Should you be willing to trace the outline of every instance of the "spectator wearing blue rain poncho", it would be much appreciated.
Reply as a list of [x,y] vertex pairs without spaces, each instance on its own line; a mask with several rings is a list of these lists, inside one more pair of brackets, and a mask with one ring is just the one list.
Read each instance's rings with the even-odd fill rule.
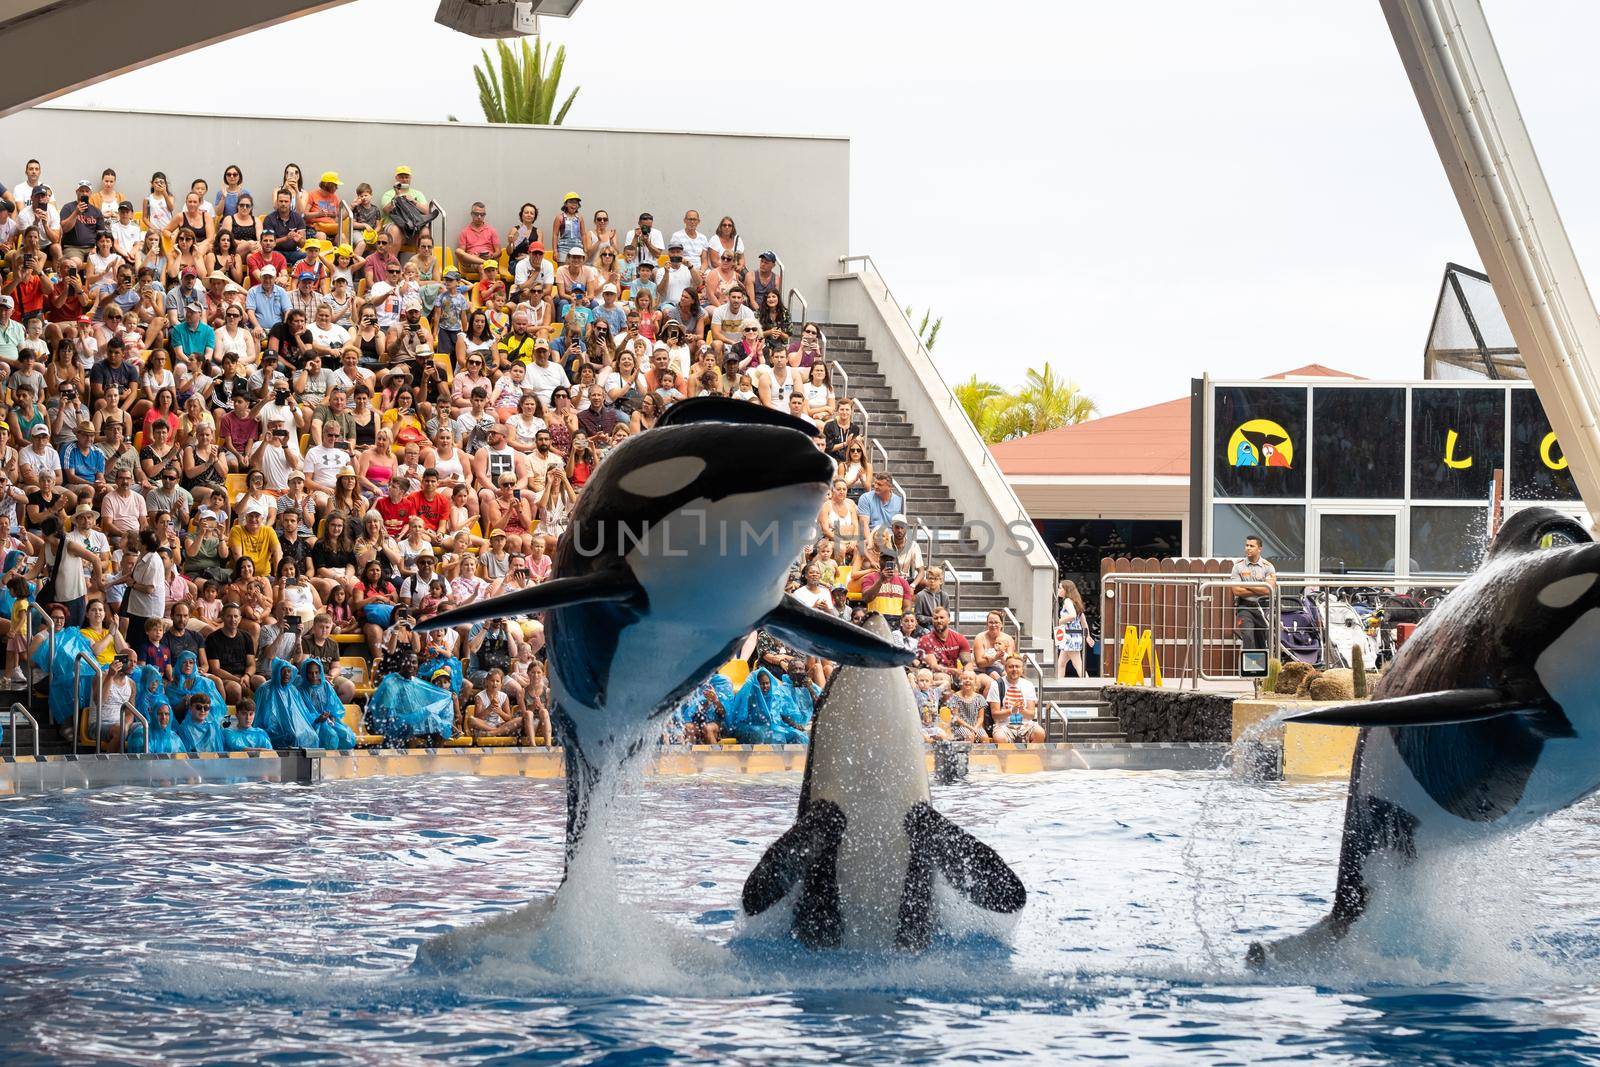
[[318,748],[320,744],[317,729],[312,725],[313,715],[298,685],[298,674],[290,661],[275,657],[271,662],[267,681],[255,693],[256,716],[261,728],[269,735],[275,749]]
[[668,740],[691,744],[718,744],[724,726],[727,708],[736,694],[730,679],[716,672],[692,693],[679,708],[678,728]]
[[[133,674],[134,696],[134,707],[148,719],[157,704],[166,704],[171,707],[171,700],[167,694],[160,669],[150,665],[144,665],[135,669]],[[185,707],[179,703],[178,708]]]
[[136,724],[130,732],[125,751],[132,753],[173,754],[188,751],[187,745],[172,726],[173,713],[170,705],[164,701],[151,705],[147,714],[152,722],[147,746],[144,726]]
[[73,697],[73,666],[78,653],[85,653],[94,661],[96,656],[93,644],[81,628],[66,625],[66,608],[54,603],[49,610],[58,627],[52,656],[47,632],[37,633],[31,662],[48,675],[49,681],[48,706],[51,720],[61,727],[72,723],[75,708],[91,705],[99,682],[99,671],[85,667],[80,671],[77,702]]
[[197,699],[189,704],[187,716],[176,728],[176,732],[191,754],[218,753],[225,751],[220,721],[211,717],[209,702]]
[[344,705],[331,683],[326,680],[322,663],[314,657],[307,657],[299,668],[298,688],[310,711],[322,749],[347,750],[356,748],[357,738],[343,721]]
[[199,671],[198,656],[193,651],[185,650],[178,654],[174,667],[174,679],[166,685],[167,701],[181,711],[187,708],[192,697],[197,694],[206,696],[210,704],[212,720],[221,723],[227,714],[226,703],[215,682]]
[[727,707],[727,730],[740,744],[806,744],[808,737],[800,725],[810,719],[798,703],[792,686],[763,667],[758,669],[734,695]]
[[369,700],[367,711],[369,727],[382,734],[388,744],[399,745],[412,738],[434,736],[449,739],[453,733],[453,695],[448,689],[430,685],[416,678],[417,659],[413,650],[403,647],[392,654],[394,670],[384,676]]
[[234,725],[223,730],[223,743],[226,751],[269,750],[273,748],[271,739],[265,731],[254,725],[254,702],[249,698],[243,698],[236,707],[234,715]]

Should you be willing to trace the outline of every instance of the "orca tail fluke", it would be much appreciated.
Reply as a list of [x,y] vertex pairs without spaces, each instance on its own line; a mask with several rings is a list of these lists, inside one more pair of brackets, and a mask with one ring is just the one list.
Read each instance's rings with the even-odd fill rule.
[[1021,910],[1027,899],[1026,887],[996,851],[956,825],[925,802],[918,802],[905,815],[905,826],[913,851],[924,851],[933,866],[954,889],[976,906],[1000,914],[1010,914]]
[[911,651],[903,649],[886,639],[850,622],[808,607],[786,595],[779,606],[763,618],[760,625],[796,649],[847,666],[874,668],[889,668],[909,665],[915,657]]
[[1252,942],[1246,953],[1246,964],[1253,969],[1262,970],[1274,967],[1294,967],[1315,964],[1329,958],[1349,928],[1347,923],[1330,914],[1301,933],[1270,942]]

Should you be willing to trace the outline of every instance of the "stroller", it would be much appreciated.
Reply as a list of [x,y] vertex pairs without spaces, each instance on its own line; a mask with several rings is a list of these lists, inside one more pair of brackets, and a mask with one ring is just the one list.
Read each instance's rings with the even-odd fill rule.
[[1313,599],[1307,595],[1291,599],[1284,599],[1280,604],[1280,646],[1285,659],[1291,658],[1315,666],[1322,661],[1323,653],[1319,615]]
[[1328,601],[1327,614],[1326,667],[1348,667],[1352,665],[1351,650],[1359,643],[1363,648],[1363,663],[1375,666],[1379,649],[1376,635],[1368,632],[1365,618],[1357,607],[1342,599],[1335,598]]

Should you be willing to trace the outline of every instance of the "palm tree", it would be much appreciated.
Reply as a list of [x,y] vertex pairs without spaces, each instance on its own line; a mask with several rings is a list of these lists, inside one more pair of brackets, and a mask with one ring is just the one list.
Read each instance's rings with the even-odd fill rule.
[[956,385],[953,391],[958,402],[974,426],[986,442],[1000,439],[991,436],[987,428],[992,426],[997,408],[1002,406],[1010,400],[1004,388],[993,382],[980,380],[975,373],[967,380]]
[[[936,342],[943,322],[942,315],[935,319],[931,310],[924,310],[920,323],[915,329],[918,340],[924,350],[930,353]],[[915,314],[910,304],[903,309],[907,322],[916,323]]]
[[484,65],[473,67],[485,120],[491,123],[561,125],[579,90],[575,87],[557,111],[555,105],[565,58],[565,46],[557,47],[546,70],[540,40],[535,37],[532,48],[525,37],[520,42],[520,55],[503,41],[497,42],[499,71],[487,51],[483,51]]
[[995,383],[979,380],[976,375],[956,386],[954,393],[983,439],[991,444],[1082,422],[1093,417],[1096,411],[1094,402],[1074,383],[1057,375],[1047,361],[1040,369],[1030,368],[1026,373],[1023,389],[1012,395]]

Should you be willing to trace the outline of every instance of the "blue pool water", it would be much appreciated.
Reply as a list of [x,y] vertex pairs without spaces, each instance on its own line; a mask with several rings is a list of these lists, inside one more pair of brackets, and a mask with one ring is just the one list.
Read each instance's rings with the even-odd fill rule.
[[923,959],[818,958],[737,935],[736,902],[745,873],[791,818],[798,780],[650,780],[617,816],[631,828],[618,849],[618,902],[603,898],[527,958],[440,979],[409,972],[417,943],[519,906],[556,887],[561,849],[561,784],[452,777],[385,779],[307,787],[272,785],[88,792],[0,803],[0,1063],[352,1063],[581,1062],[606,1064],[1129,1060],[1525,1063],[1600,1059],[1600,906],[1595,902],[1598,806],[1584,805],[1495,850],[1430,873],[1417,888],[1410,916],[1320,975],[1254,976],[1240,962],[1249,939],[1296,931],[1327,910],[1343,802],[1343,785],[1246,785],[1211,775],[1080,771],[1038,776],[983,776],[936,790],[935,804],[1006,855],[1032,892],[1009,946],[979,936],[939,946]]

